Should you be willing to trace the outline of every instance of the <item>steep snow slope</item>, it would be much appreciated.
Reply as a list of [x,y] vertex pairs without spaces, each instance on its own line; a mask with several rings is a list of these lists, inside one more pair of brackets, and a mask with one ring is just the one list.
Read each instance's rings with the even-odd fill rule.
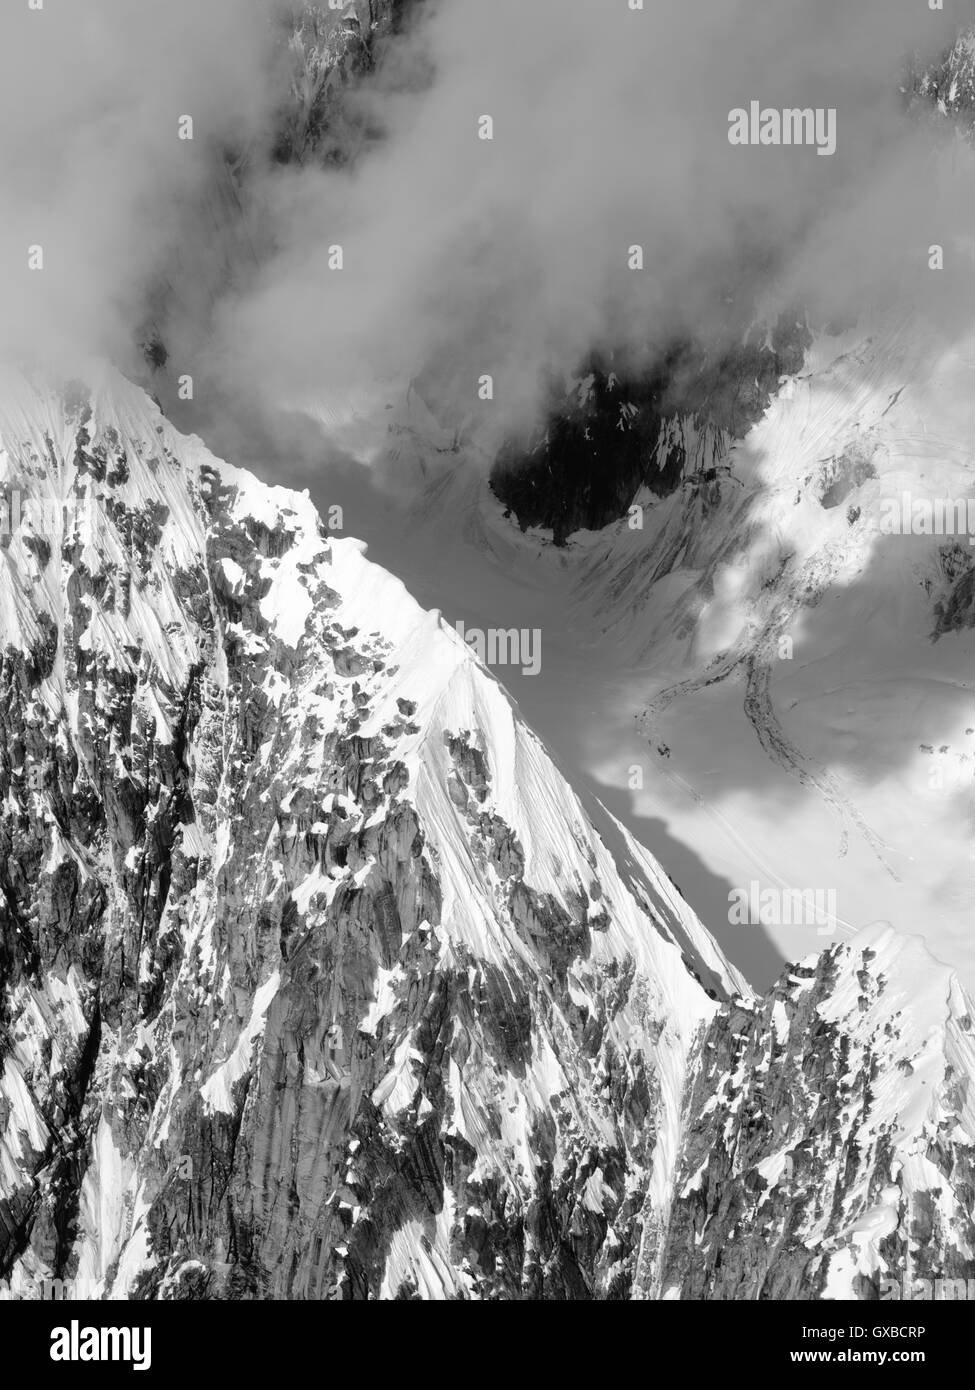
[[94,1297],[467,1298],[866,1296],[902,1262],[967,1278],[971,1265],[971,1006],[952,975],[890,931],[876,930],[801,967],[757,1001],[648,852],[599,806],[599,832],[501,686],[437,612],[427,613],[353,541],[330,538],[307,496],[265,486],[177,434],[139,391],[108,371],[90,387],[61,390],[11,377],[0,392],[5,487],[58,501],[41,523],[21,516],[0,550],[4,645],[0,673],[0,874],[0,1276],[4,1297],[35,1297],[53,1276]]
[[925,1296],[920,1280],[969,1280],[975,1277],[975,1229],[972,1200],[975,1171],[975,1122],[970,1081],[975,1063],[975,1028],[971,1005],[952,973],[935,965],[920,940],[880,926],[793,968],[757,1008],[744,1004],[717,1018],[704,1045],[662,1275],[663,1297],[708,1299],[824,1297],[836,1299]]
[[76,1278],[82,1291],[112,1294],[200,1291],[277,1297],[620,1294],[653,1278],[672,1185],[689,1048],[722,994],[748,992],[648,854],[630,846],[620,868],[502,689],[437,614],[427,614],[352,541],[331,541],[307,497],[263,486],[177,435],[140,392],[109,372],[91,389],[54,390],[11,378],[0,393],[0,432],[7,485],[59,502],[44,529],[23,520],[2,549],[3,683],[3,1172],[0,1270],[18,1294],[50,1276]]
[[975,949],[970,927],[975,881],[971,827],[975,778],[973,550],[965,536],[884,534],[885,506],[908,493],[918,501],[972,497],[972,341],[946,345],[912,311],[842,335],[816,334],[801,372],[785,380],[763,419],[709,473],[691,468],[682,487],[663,500],[637,495],[641,524],[579,535],[558,551],[537,531],[521,536],[486,489],[484,460],[438,454],[443,444],[414,404],[397,416],[392,444],[353,438],[349,447],[399,482],[408,475],[423,497],[406,518],[349,478],[328,477],[323,490],[369,538],[376,555],[406,577],[421,599],[472,625],[539,628],[543,661],[537,677],[510,665],[498,671],[575,786],[591,788],[635,834],[649,840],[727,956],[764,989],[783,963],[823,946],[817,925],[729,923],[731,890],[801,888],[834,893],[838,936],[882,919],[905,933],[922,932],[933,953],[975,984]]

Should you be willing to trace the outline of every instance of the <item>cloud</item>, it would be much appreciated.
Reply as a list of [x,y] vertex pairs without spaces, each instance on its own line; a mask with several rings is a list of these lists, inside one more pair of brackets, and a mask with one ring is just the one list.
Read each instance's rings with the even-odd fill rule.
[[[228,409],[236,401],[374,413],[419,377],[446,417],[510,429],[533,418],[549,372],[569,373],[594,349],[614,349],[639,362],[678,334],[715,335],[729,327],[729,300],[749,304],[758,292],[769,311],[796,301],[827,317],[911,291],[939,312],[967,313],[967,300],[938,290],[926,264],[930,243],[953,244],[971,222],[969,149],[939,156],[931,126],[906,116],[899,84],[907,54],[942,50],[975,8],[970,0],[932,12],[922,0],[650,0],[641,12],[615,0],[427,0],[373,77],[345,100],[361,142],[357,158],[339,167],[277,166],[269,158],[284,82],[274,0],[48,0],[42,13],[4,7],[0,76],[0,176],[7,212],[0,240],[1,341],[45,351],[75,343],[120,357],[146,312],[157,312],[174,369],[189,372]],[[765,107],[836,108],[837,153],[822,159],[813,149],[729,145],[729,112],[755,100]],[[246,156],[243,178],[231,179],[220,158],[226,147]],[[490,409],[476,399],[479,376],[496,380]],[[27,271],[27,246],[43,245],[44,272]],[[194,142],[176,138],[181,114],[194,115]],[[644,247],[644,270],[628,269],[628,250]],[[477,139],[482,115],[493,120],[493,140]]]
[[[944,221],[943,162],[934,157],[932,130],[905,115],[899,81],[909,52],[936,52],[950,41],[960,17],[957,4],[949,19],[916,0],[784,0],[768,6],[742,0],[655,0],[642,11],[588,0],[448,0],[428,6],[408,45],[414,66],[428,64],[434,79],[420,90],[381,77],[361,98],[387,135],[349,171],[279,170],[260,191],[278,248],[244,298],[223,304],[218,341],[226,375],[273,399],[367,402],[374,383],[376,405],[424,370],[455,417],[478,418],[477,380],[485,372],[496,378],[493,418],[505,427],[532,416],[545,370],[571,371],[593,347],[615,347],[640,357],[678,333],[717,333],[728,297],[752,282],[827,314],[891,294],[926,267],[929,243],[952,240],[953,224]],[[812,148],[735,148],[728,142],[729,112],[756,100],[769,107],[836,108],[837,153],[821,159]],[[626,252],[635,243],[645,248],[645,270],[629,270]],[[492,116],[494,140],[478,140],[478,120]],[[329,246],[343,246],[343,270],[329,269]]]
[[[0,243],[0,346],[46,359],[93,351],[124,357],[155,279],[167,266],[174,247],[187,251],[186,221],[197,222],[214,186],[223,146],[258,138],[269,120],[268,13],[265,0],[48,0],[40,10],[29,9],[25,0],[8,0],[0,17],[0,189],[4,198]],[[179,139],[179,119],[192,116],[194,140]],[[41,247],[42,269],[28,269],[29,247]],[[204,255],[207,243],[202,238],[195,250]]]

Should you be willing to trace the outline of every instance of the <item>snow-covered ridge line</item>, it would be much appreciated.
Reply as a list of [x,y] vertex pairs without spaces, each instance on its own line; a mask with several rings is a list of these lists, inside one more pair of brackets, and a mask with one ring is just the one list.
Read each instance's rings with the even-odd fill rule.
[[[0,789],[30,828],[20,835],[11,1036],[20,1051],[18,1112],[35,1137],[10,1145],[9,1220],[28,1253],[0,1255],[15,1291],[67,1272],[111,1296],[179,1290],[181,1279],[270,1281],[281,1296],[321,1296],[340,1286],[484,1296],[493,1284],[470,1242],[490,1233],[517,1289],[581,1280],[594,1291],[629,1287],[644,1229],[663,1230],[677,1156],[688,1054],[717,1007],[687,967],[696,960],[713,993],[743,988],[648,854],[626,845],[623,870],[499,684],[437,614],[428,614],[353,541],[331,539],[307,496],[268,486],[180,436],[136,388],[107,370],[91,389],[14,386],[0,407],[3,477],[95,505],[72,513],[44,546],[21,526],[2,552],[0,585],[13,607],[3,633],[9,673],[8,744],[25,752],[0,766]],[[81,1022],[70,1042],[57,1023],[25,1032],[27,997],[56,998],[65,967],[76,978]],[[275,1196],[294,1144],[278,1141],[283,1076],[287,1103],[309,1119],[294,1141],[304,1155],[299,1218]],[[541,1201],[588,1232],[583,1271],[562,1238],[524,1231],[525,1214]],[[67,1083],[85,1182],[74,1199],[45,1136],[63,1126]],[[389,1210],[374,1174],[421,1146],[423,1182]],[[63,1216],[72,1241],[52,1251],[35,1238],[34,1193]],[[47,1032],[68,1057],[64,1083],[41,1066]],[[184,1229],[184,1184],[212,1216]],[[320,1151],[316,1114],[331,1136]],[[255,1252],[241,1263],[241,1230]]]
[[975,1112],[970,1101],[975,1063],[975,1009],[952,971],[935,961],[919,937],[903,937],[881,922],[828,951],[800,962],[756,1008],[737,1008],[718,1018],[703,1047],[692,1107],[697,1114],[687,1130],[662,1281],[666,1296],[713,1298],[877,1298],[916,1280],[975,1276],[975,1239],[969,1186],[975,1162]]
[[[94,1296],[518,1298],[708,1296],[725,1286],[707,1260],[726,1244],[713,1211],[740,1211],[738,1287],[751,1297],[767,1274],[798,1297],[844,1287],[892,1268],[892,1187],[923,1204],[943,1185],[938,1251],[967,1259],[962,1212],[971,1109],[952,1098],[972,1068],[964,994],[936,967],[908,962],[953,1014],[943,1027],[900,1018],[899,951],[883,932],[798,967],[765,999],[755,999],[651,855],[602,808],[595,825],[503,688],[437,613],[425,613],[395,578],[369,562],[360,543],[330,538],[307,496],[264,485],[179,436],[135,388],[108,374],[92,394],[19,391],[0,417],[5,475],[96,498],[105,535],[97,547],[74,529],[41,547],[20,528],[0,555],[0,586],[16,608],[0,661],[0,872],[6,874],[0,930],[10,969],[3,988],[0,1284],[13,1296],[36,1296],[46,1278],[80,1280]],[[769,1217],[746,1174],[773,1185],[789,1159],[811,1190],[834,1183],[840,1205],[808,1214],[809,1260],[782,1254],[772,1272],[748,1262]],[[908,1064],[939,1093],[922,1115],[906,1103],[919,1089],[861,1094],[878,1055],[889,1073]],[[788,1123],[759,1099],[770,1088],[795,1098]],[[954,1165],[929,1151],[933,1124]]]

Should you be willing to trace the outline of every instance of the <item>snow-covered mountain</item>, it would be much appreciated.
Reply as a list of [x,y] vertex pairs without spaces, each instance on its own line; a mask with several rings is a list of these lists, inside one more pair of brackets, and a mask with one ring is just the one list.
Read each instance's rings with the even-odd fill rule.
[[[973,561],[971,544],[971,370],[975,343],[965,331],[948,337],[908,303],[858,327],[812,332],[801,364],[782,377],[762,416],[737,440],[709,441],[693,414],[668,417],[663,432],[682,461],[679,479],[653,491],[652,480],[625,494],[623,519],[553,545],[553,531],[531,526],[523,535],[487,483],[483,460],[442,459],[422,414],[398,420],[392,445],[374,444],[375,469],[412,478],[420,500],[404,519],[330,483],[322,497],[341,499],[369,536],[372,551],[430,605],[444,604],[469,626],[530,624],[542,633],[545,657],[538,677],[508,665],[502,677],[574,786],[591,788],[638,837],[659,833],[659,856],[730,958],[764,989],[781,966],[823,944],[808,928],[771,918],[762,927],[728,929],[729,893],[750,886],[833,891],[839,936],[883,919],[905,935],[921,931],[933,952],[975,988],[970,922],[975,886],[970,827],[975,790]],[[425,485],[415,458],[438,472]],[[567,511],[579,501],[569,481]]]
[[[6,383],[0,428],[8,487],[65,504],[66,529],[45,536],[26,518],[4,548],[4,1270],[16,1292],[63,1273],[117,1295],[207,1280],[216,1289],[275,1296],[613,1291],[631,1285],[645,1232],[663,1228],[677,1154],[688,1051],[719,994],[746,989],[650,857],[633,844],[620,869],[501,688],[436,614],[427,614],[351,540],[332,541],[306,497],[264,487],[176,435],[143,394],[110,374],[92,394]],[[642,1263],[652,1270],[658,1248],[648,1241]]]
[[883,926],[864,930],[852,941],[793,967],[757,1006],[742,1003],[716,1015],[703,1046],[694,1085],[661,1276],[662,1296],[698,1299],[834,1299],[929,1296],[937,1281],[970,1280],[975,1272],[972,1196],[975,1157],[971,1079],[975,1065],[975,1030],[970,1001],[951,971],[936,966],[919,938],[904,937]]
[[[646,672],[639,709],[657,803],[680,836],[704,845],[710,867],[738,886],[754,878],[771,887],[814,883],[835,890],[841,933],[881,918],[907,934],[921,929],[932,950],[975,986],[970,924],[975,885],[970,828],[975,789],[972,703],[973,673],[972,551],[967,517],[971,487],[970,337],[949,342],[907,308],[859,330],[814,336],[802,370],[785,378],[765,417],[725,453],[716,477],[690,474],[680,492],[662,501],[641,495],[642,531],[620,526],[603,533],[579,562],[577,591],[596,628]],[[804,951],[795,930],[771,928],[787,959]]]
[[0,462],[11,513],[1,552],[0,816],[0,1276],[6,1296],[35,1296],[52,1277],[94,1297],[495,1298],[862,1296],[924,1254],[934,1268],[972,1275],[972,1009],[958,981],[916,946],[877,928],[800,965],[757,1000],[652,855],[602,807],[597,826],[502,687],[438,612],[426,612],[352,540],[334,538],[306,495],[268,487],[179,434],[140,390],[109,370],[65,388],[9,375],[0,388]]

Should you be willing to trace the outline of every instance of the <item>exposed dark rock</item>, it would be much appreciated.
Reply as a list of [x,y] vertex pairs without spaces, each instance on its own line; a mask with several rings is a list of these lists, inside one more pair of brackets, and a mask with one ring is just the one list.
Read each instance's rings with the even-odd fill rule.
[[809,334],[805,326],[784,316],[768,343],[755,338],[742,346],[716,354],[691,343],[675,344],[652,369],[638,374],[596,360],[579,371],[580,382],[571,389],[552,387],[544,424],[525,442],[512,442],[500,450],[491,473],[491,488],[523,527],[538,526],[552,530],[555,545],[562,545],[578,529],[598,529],[623,517],[641,487],[658,497],[669,495],[686,477],[711,472],[710,483],[718,477],[717,464],[730,441],[742,437],[764,412],[781,376],[800,370]]

